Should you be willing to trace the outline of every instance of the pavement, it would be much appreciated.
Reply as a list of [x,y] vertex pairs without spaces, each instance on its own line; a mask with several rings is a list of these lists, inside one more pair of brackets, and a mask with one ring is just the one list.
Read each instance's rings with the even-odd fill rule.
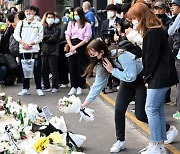
[[[179,134],[175,139],[173,143],[166,145],[166,150],[167,148],[168,153],[179,154],[180,154],[180,120],[177,120],[172,117],[172,116],[177,110],[177,108],[175,104],[176,100],[176,86],[173,86],[171,89],[171,103],[165,105],[165,114],[167,123],[174,126],[179,130]],[[133,112],[130,110],[134,108],[134,105],[129,105],[126,113],[126,117],[130,123],[132,123],[134,127],[138,130],[148,138],[149,138],[149,134],[150,134],[149,130],[148,125],[144,123],[137,120]],[[108,104],[114,107],[116,98],[117,92],[116,92],[105,94],[102,91],[100,94],[101,99]],[[91,86],[94,80],[94,78],[89,78],[87,82],[88,85]],[[110,92],[111,90],[110,91],[107,87],[106,92]]]
[[[115,134],[114,117],[114,107],[116,95],[116,92],[108,94],[101,93],[89,107],[96,111],[94,112],[95,120],[92,122],[87,122],[85,121],[79,122],[79,118],[80,118],[78,114],[64,114],[58,110],[57,105],[59,98],[66,96],[69,91],[69,88],[60,88],[60,91],[57,93],[46,92],[44,96],[37,96],[33,80],[31,82],[31,95],[21,96],[17,96],[17,93],[21,90],[22,86],[21,84],[16,84],[13,86],[8,86],[3,88],[3,90],[7,95],[11,95],[16,101],[19,97],[22,102],[28,103],[32,103],[36,104],[40,107],[48,106],[53,115],[64,116],[65,121],[67,125],[68,130],[74,133],[78,134],[85,135],[87,138],[85,142],[82,146],[86,154],[110,154],[109,150],[113,143],[116,142]],[[126,122],[126,149],[119,153],[126,154],[137,154],[139,150],[140,150],[148,145],[149,130],[147,125],[137,120],[134,115],[130,110],[134,106],[130,104],[128,110],[126,114],[127,119]],[[165,109],[167,121],[174,126],[180,131],[180,121],[176,120],[172,118],[172,114],[176,112],[176,106],[165,105]],[[175,140],[175,142],[166,146],[167,150],[167,154],[173,153],[176,154],[180,154],[180,135]],[[87,88],[83,90],[83,95],[80,96],[82,103],[88,93],[89,89]],[[175,87],[173,87],[172,94],[172,101],[175,101]],[[89,86],[93,83],[94,78],[90,78],[87,82]]]

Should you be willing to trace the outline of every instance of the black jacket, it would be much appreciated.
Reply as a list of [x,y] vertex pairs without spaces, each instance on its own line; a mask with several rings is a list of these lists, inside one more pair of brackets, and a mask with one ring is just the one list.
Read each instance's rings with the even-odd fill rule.
[[52,55],[59,56],[59,41],[60,35],[61,31],[60,33],[60,28],[55,25],[53,25],[50,27],[46,25],[45,27],[44,25],[44,35],[41,48],[42,55]]
[[172,20],[165,14],[164,13],[162,20],[162,22],[166,31],[167,32],[169,28],[169,26],[172,22]]
[[166,32],[161,28],[151,28],[150,30],[149,28],[145,34],[143,41],[143,50],[142,57],[144,68],[144,76],[145,83],[148,83],[148,88],[152,89],[156,89],[160,88],[169,87],[177,83],[178,81],[177,75],[175,67],[175,63],[170,50],[167,38]]
[[9,48],[9,40],[10,36],[14,33],[14,29],[12,25],[8,26],[10,27],[7,27],[3,35],[2,35],[0,47],[1,53],[10,53]]
[[60,28],[61,28],[61,33],[59,41],[61,43],[66,42],[65,33],[65,32],[67,29],[67,24],[62,24]]
[[[101,27],[100,36],[102,37],[104,32],[110,28],[109,25],[109,19],[107,19],[103,21]],[[116,17],[115,22],[121,24],[119,25],[123,25],[123,23],[122,19],[118,18],[119,17]]]

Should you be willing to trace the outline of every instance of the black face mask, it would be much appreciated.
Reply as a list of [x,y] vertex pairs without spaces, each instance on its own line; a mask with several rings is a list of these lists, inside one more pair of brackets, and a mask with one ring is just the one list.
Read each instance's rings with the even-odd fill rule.
[[101,61],[101,59],[99,59],[96,57],[92,57],[90,58],[91,62],[96,63],[102,62]]
[[162,19],[164,15],[165,14],[156,14],[156,16],[160,19]]

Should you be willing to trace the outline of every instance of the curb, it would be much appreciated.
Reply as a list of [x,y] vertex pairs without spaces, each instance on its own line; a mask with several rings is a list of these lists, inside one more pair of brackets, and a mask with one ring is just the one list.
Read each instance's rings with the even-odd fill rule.
[[[149,138],[150,133],[147,124],[144,123],[140,121],[132,114],[128,111],[126,111],[126,118],[142,133],[148,138]],[[112,99],[107,95],[102,92],[100,94],[101,99],[102,99],[108,103],[110,105],[114,107],[115,105],[115,101]],[[180,154],[180,150],[176,149],[175,147],[170,144],[166,144],[168,145],[165,145],[166,149],[168,150],[167,153],[168,154]],[[93,84],[88,81],[86,81],[86,83],[89,87]]]

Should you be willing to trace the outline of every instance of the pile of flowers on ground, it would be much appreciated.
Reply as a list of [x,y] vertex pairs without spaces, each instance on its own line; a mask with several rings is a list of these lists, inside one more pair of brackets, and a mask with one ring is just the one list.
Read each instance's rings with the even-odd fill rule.
[[[79,148],[86,139],[86,137],[82,135],[70,133],[68,131],[63,117],[53,116],[48,122],[42,115],[41,117],[37,105],[33,104],[26,104],[22,103],[19,99],[16,102],[11,96],[7,97],[4,93],[0,93],[0,97],[3,97],[0,100],[0,153],[9,154],[39,154],[37,153],[44,154],[73,154],[77,153],[79,154],[83,154],[82,152],[78,152],[78,150],[82,150]],[[70,139],[75,141],[74,144],[70,144]]]

